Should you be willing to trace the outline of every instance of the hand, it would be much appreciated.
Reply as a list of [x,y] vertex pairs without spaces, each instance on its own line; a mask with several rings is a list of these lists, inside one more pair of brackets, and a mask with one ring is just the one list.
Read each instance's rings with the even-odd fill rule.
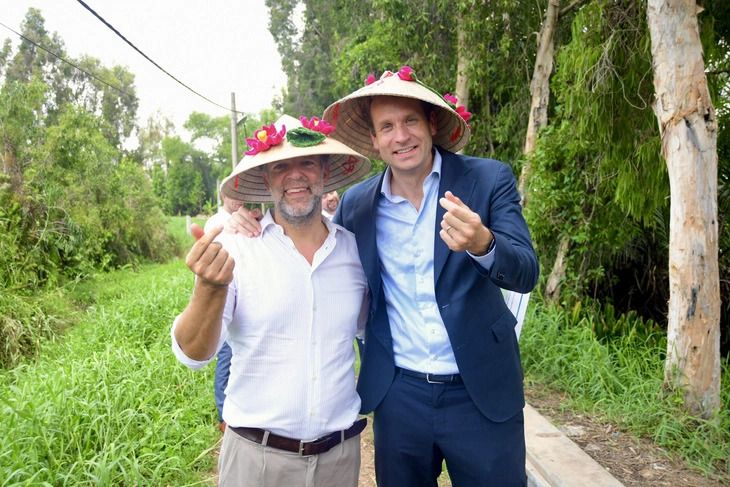
[[242,207],[233,213],[228,223],[229,227],[227,231],[230,233],[240,233],[247,237],[251,238],[260,235],[261,231],[261,226],[259,222],[263,217],[261,210],[256,208],[249,211],[246,207]]
[[213,287],[219,287],[226,286],[232,281],[235,262],[233,258],[229,256],[228,252],[222,248],[221,244],[213,240],[223,231],[223,225],[218,226],[205,234],[198,224],[192,224],[190,228],[196,241],[186,258],[186,264],[198,277],[201,282]]
[[447,190],[444,197],[439,199],[439,203],[446,211],[441,222],[442,230],[438,233],[452,251],[468,251],[474,255],[485,255],[493,237],[490,231],[482,224],[480,216],[474,212],[457,197]]

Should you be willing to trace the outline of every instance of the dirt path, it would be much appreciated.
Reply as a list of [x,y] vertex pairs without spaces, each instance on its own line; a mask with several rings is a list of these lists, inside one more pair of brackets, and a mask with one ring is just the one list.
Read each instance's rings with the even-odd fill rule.
[[691,469],[680,460],[671,458],[664,450],[649,440],[635,437],[629,433],[619,430],[614,424],[602,422],[586,415],[576,413],[561,406],[567,400],[561,394],[544,387],[536,385],[525,389],[527,402],[542,415],[548,419],[589,455],[627,487],[718,487],[730,485],[730,478],[720,479],[708,479],[696,471]]

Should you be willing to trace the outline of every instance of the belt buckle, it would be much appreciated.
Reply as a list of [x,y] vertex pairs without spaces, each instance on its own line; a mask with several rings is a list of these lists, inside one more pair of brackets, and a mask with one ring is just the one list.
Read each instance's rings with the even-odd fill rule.
[[324,443],[328,441],[327,437],[324,437],[308,442],[301,441],[299,442],[299,446],[298,455],[300,456],[304,456],[304,450],[307,445],[318,445]]
[[433,384],[443,384],[447,382],[448,381],[437,381],[431,380],[431,376],[437,374],[434,374],[426,373],[426,379],[428,383]]

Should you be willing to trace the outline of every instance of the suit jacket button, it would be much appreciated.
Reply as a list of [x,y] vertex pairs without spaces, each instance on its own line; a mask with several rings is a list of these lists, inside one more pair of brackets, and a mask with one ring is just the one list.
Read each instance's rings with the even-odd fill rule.
[[505,276],[503,272],[502,273],[501,271],[497,273],[497,277],[498,279],[503,280]]

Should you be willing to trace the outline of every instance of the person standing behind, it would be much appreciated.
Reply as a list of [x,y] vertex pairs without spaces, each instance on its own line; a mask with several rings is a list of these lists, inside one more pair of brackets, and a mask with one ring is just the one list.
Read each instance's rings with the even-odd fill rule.
[[337,191],[333,191],[323,195],[322,200],[322,215],[326,217],[331,220],[334,216],[336,211],[339,204],[340,197]]
[[355,390],[353,343],[357,330],[363,328],[369,306],[367,283],[357,253],[354,235],[321,216],[321,195],[356,181],[369,172],[370,160],[329,137],[331,127],[285,116],[256,132],[253,139],[247,139],[252,148],[220,187],[224,195],[253,203],[274,202],[262,221],[263,230],[258,238],[246,239],[231,233],[222,234],[222,225],[204,234],[198,225],[192,225],[197,239],[185,261],[197,277],[190,301],[171,328],[172,350],[179,361],[195,370],[209,363],[225,340],[232,348],[231,374],[223,409],[223,418],[227,424],[219,458],[219,486],[238,486],[282,485],[357,486],[361,453],[359,436],[367,420],[357,420],[361,402]]
[[243,206],[243,201],[230,198],[223,194],[220,195],[223,202],[223,206],[219,207],[217,212],[206,221],[204,225],[204,232],[208,232],[212,229],[220,225],[226,225],[233,213]]
[[406,65],[397,73],[386,72],[377,82],[371,75],[366,86],[328,106],[322,118],[336,126],[332,136],[368,157],[381,158],[387,165],[385,171],[345,191],[334,221],[355,233],[360,255],[373,297],[357,388],[362,400],[362,414],[374,411],[375,464],[378,487],[436,486],[444,458],[453,486],[526,486],[522,374],[514,317],[505,304],[500,288],[526,293],[535,287],[540,269],[522,213],[515,178],[509,167],[501,162],[454,154],[467,144],[471,130],[466,123],[470,115],[450,94],[443,98],[416,78],[415,73]]
[[[225,397],[225,389],[228,383],[230,372],[231,350],[228,344],[224,343],[217,355],[214,382],[214,396],[218,414],[219,426],[220,431],[224,432],[226,424],[223,420],[222,414],[222,410]],[[220,195],[223,202],[223,206],[219,207],[218,211],[205,222],[204,228],[204,232],[207,233],[220,225],[226,225],[233,213],[243,206],[243,201],[230,198],[223,194]]]

